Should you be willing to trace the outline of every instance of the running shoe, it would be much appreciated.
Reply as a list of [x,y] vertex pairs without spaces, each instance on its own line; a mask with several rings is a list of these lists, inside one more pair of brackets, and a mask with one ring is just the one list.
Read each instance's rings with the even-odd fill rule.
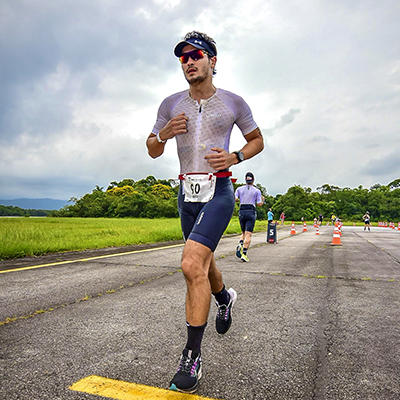
[[201,355],[185,348],[183,351],[180,361],[179,367],[176,373],[170,383],[170,390],[186,393],[194,393],[197,389],[199,381],[202,375],[201,371],[202,367]]
[[237,295],[236,291],[231,287],[228,291],[230,296],[230,300],[228,305],[222,304],[221,306],[217,301],[216,304],[218,308],[216,319],[216,329],[219,334],[225,334],[229,329],[231,325],[232,321],[232,309],[237,299]]
[[236,248],[236,256],[239,258],[241,258],[242,252],[242,245],[240,244],[238,244]]
[[248,258],[247,254],[242,254],[241,256],[241,260],[244,262],[249,262],[249,258]]

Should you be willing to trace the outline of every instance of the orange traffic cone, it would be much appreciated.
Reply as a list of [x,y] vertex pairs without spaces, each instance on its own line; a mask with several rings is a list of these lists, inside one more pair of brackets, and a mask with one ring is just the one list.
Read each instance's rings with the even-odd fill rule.
[[317,225],[315,234],[317,235],[321,234],[319,232],[319,228]]
[[291,232],[290,233],[291,235],[295,235],[296,233],[295,225],[293,221],[292,223]]
[[337,226],[334,227],[333,239],[331,245],[342,245],[340,236],[339,231]]
[[306,223],[305,221],[303,227],[303,232],[307,232],[307,228]]

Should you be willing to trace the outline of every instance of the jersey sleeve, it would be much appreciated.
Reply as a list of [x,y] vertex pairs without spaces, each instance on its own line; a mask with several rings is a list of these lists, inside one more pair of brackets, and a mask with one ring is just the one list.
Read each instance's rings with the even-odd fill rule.
[[169,98],[166,98],[161,104],[158,110],[156,123],[155,124],[152,130],[152,133],[156,135],[160,132],[161,129],[165,127],[165,126],[171,118],[169,110],[170,110],[169,103]]
[[244,136],[250,133],[258,127],[254,119],[250,108],[243,98],[235,94],[222,89],[218,89],[221,97],[225,103],[229,108],[234,116],[235,121],[234,122],[238,127],[241,131]]
[[258,189],[256,202],[257,204],[261,202],[262,202],[261,191],[259,190]]
[[177,105],[184,98],[188,95],[189,89],[181,92],[176,93],[164,99],[160,106],[158,110],[156,122],[152,130],[153,134],[157,135],[161,129],[163,129],[168,122],[174,117],[174,110]]
[[236,199],[240,199],[240,192],[238,187],[235,192],[235,197]]
[[239,95],[235,100],[236,112],[235,110],[236,118],[236,124],[239,128],[244,136],[250,133],[258,127],[256,123],[253,118],[251,110],[247,103]]

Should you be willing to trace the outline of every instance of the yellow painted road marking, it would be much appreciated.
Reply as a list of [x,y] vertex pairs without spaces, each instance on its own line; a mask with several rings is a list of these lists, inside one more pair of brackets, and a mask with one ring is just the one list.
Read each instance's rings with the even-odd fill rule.
[[0,271],[0,274],[3,273],[13,272],[34,269],[41,268],[51,266],[66,264],[78,262],[85,262],[93,260],[111,257],[121,256],[138,253],[147,252],[177,247],[184,246],[183,242],[182,244],[170,245],[171,246],[158,247],[150,249],[139,250],[121,253],[112,254],[92,257],[83,259],[78,259],[58,262],[39,265],[24,267],[19,268]]
[[111,379],[93,375],[85,378],[73,384],[69,389],[90,394],[97,395],[113,399],[122,400],[217,400],[209,398],[191,394],[180,393],[164,389],[143,385]]

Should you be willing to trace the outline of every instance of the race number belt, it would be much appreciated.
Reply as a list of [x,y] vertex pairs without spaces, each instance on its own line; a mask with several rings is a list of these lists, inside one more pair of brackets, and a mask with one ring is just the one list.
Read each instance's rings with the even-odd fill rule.
[[223,177],[227,177],[232,175],[232,172],[228,171],[222,171],[224,172],[208,173],[188,173],[179,175],[179,179],[183,181],[183,186],[184,202],[198,202],[205,203],[209,201],[213,198],[215,191],[216,182],[216,178]]

